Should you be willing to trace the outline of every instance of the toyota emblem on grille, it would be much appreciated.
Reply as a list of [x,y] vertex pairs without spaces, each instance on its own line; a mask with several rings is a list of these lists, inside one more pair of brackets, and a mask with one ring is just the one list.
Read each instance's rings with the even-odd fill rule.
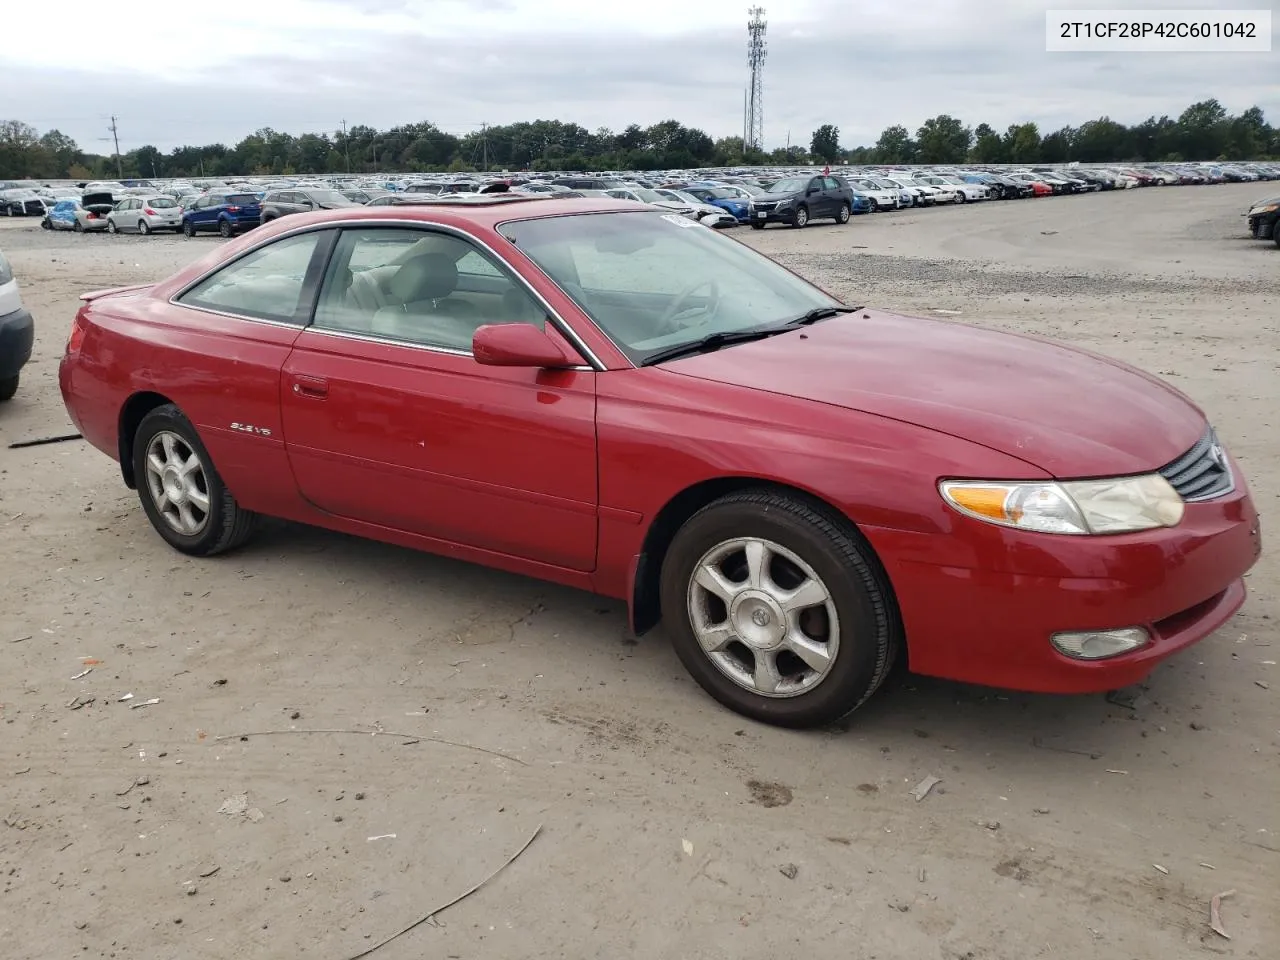
[[1217,467],[1225,471],[1227,468],[1227,461],[1225,452],[1219,444],[1215,443],[1211,447],[1209,451],[1209,457]]

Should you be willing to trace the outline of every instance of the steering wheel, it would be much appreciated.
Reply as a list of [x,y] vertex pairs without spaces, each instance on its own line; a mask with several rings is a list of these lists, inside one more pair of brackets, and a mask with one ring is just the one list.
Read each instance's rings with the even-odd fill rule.
[[720,290],[717,280],[710,278],[704,278],[693,282],[678,293],[670,305],[663,313],[656,324],[660,329],[673,331],[677,328],[670,322],[685,309],[687,303],[698,290],[706,288],[708,292],[708,302],[705,307],[705,312],[712,315],[719,306],[720,298]]

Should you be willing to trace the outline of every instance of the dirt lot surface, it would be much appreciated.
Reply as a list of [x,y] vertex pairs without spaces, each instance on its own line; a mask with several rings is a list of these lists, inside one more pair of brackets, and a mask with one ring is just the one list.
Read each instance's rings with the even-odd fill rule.
[[[630,642],[619,603],[430,556],[296,526],[276,525],[238,554],[190,561],[162,543],[107,457],[79,442],[0,452],[0,957],[351,958],[490,875],[542,825],[531,847],[481,891],[375,953],[376,958],[827,957],[932,960],[1275,958],[1280,940],[1280,631],[1280,567],[1270,552],[1253,572],[1246,609],[1214,637],[1158,669],[1135,702],[1010,694],[905,676],[837,730],[798,734],[752,724],[718,707],[688,679],[660,632]],[[1245,239],[1242,211],[1264,186],[1158,189],[858,217],[852,224],[736,234],[856,302],[1053,335],[1154,370],[1198,398],[1246,469],[1266,525],[1280,498],[1280,251]],[[160,278],[220,241],[48,234],[21,220],[0,223],[0,237],[39,324],[37,354],[17,398],[0,409],[0,441],[67,432],[55,368],[81,290]],[[1221,910],[1230,941],[1209,930],[1209,898],[1232,889]],[[942,782],[920,803],[909,792],[928,775]],[[240,740],[252,731],[297,731]]]

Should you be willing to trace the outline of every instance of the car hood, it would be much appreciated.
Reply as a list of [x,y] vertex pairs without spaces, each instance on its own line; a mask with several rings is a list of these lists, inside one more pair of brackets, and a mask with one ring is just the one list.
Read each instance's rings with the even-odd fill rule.
[[1059,477],[1104,477],[1152,471],[1176,459],[1200,439],[1206,429],[1205,416],[1185,395],[1158,379],[1122,363],[1057,343],[945,321],[906,317],[867,309],[821,322],[801,330],[670,362],[661,369],[686,376],[802,398],[903,421],[965,439],[1021,459]]
[[753,202],[777,202],[797,199],[799,195],[795,193],[766,193],[753,197]]
[[1265,199],[1255,202],[1250,206],[1249,211],[1251,213],[1264,207],[1275,205],[1280,205],[1280,196]]

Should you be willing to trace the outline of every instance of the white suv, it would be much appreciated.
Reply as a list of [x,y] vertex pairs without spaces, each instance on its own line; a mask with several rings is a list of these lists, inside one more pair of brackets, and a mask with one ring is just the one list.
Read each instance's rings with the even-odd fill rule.
[[34,339],[34,329],[31,314],[23,308],[18,285],[8,262],[0,250],[0,401],[10,400],[16,392],[19,382],[20,371],[30,358]]

